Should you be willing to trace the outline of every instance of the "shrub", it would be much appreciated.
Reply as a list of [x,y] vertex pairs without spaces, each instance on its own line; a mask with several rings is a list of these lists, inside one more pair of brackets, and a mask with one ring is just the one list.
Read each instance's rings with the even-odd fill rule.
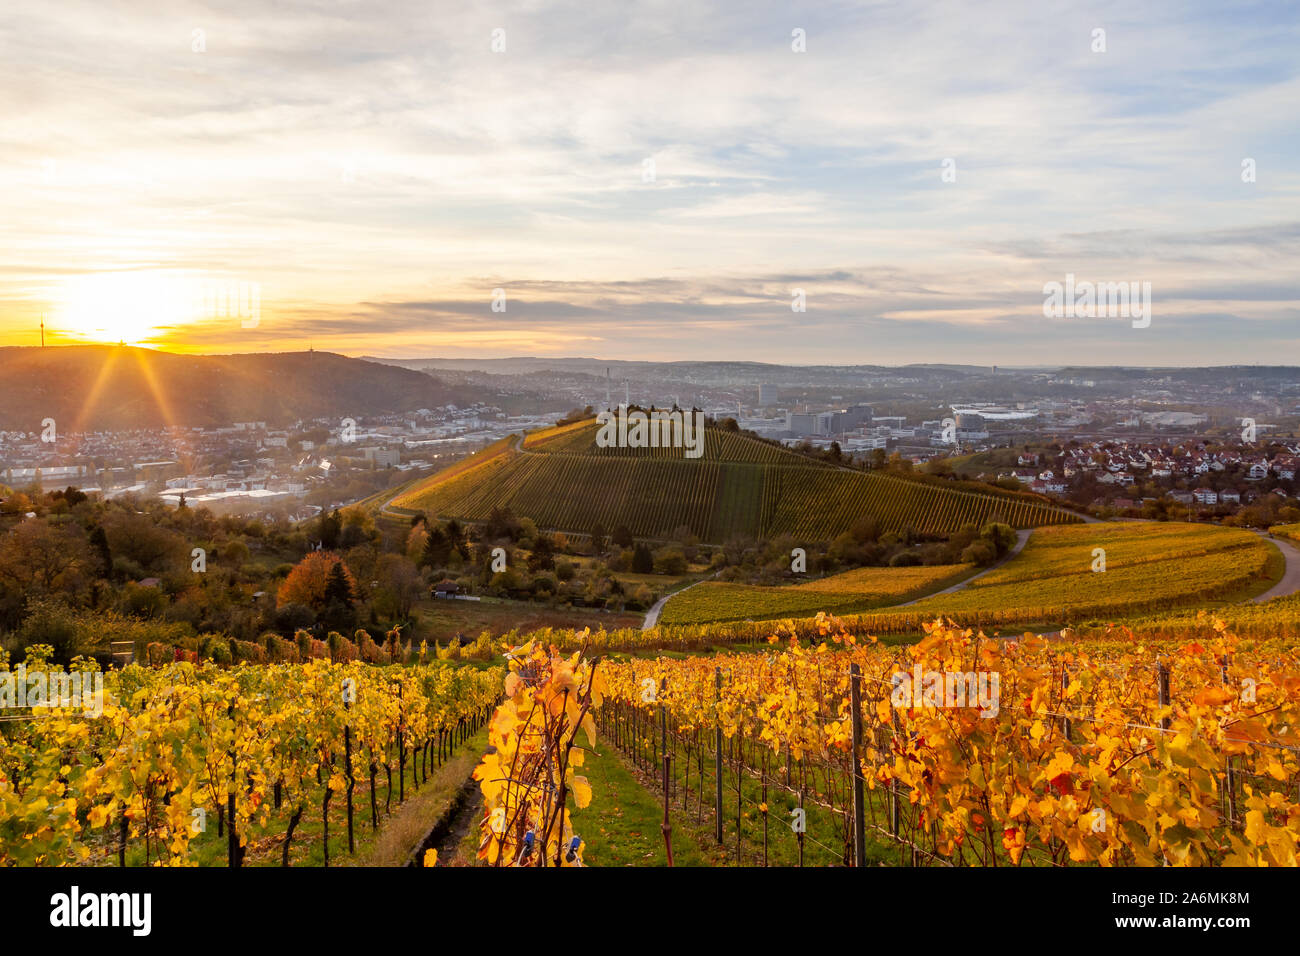
[[367,631],[360,629],[355,632],[355,636],[359,650],[360,656],[363,661],[373,664],[384,664],[389,662],[387,652],[373,641]]
[[328,646],[330,659],[336,662],[348,662],[358,659],[358,649],[355,643],[336,631],[330,631],[327,635],[326,642]]
[[675,575],[685,574],[689,566],[684,553],[678,548],[664,548],[655,554],[653,561],[653,567],[655,571],[662,574]]
[[267,657],[265,648],[254,642],[233,639],[231,643],[231,651],[234,662],[266,663]]
[[94,645],[85,646],[84,636],[79,627],[76,613],[64,603],[51,600],[41,600],[32,603],[30,612],[19,629],[19,646],[40,644],[50,646],[56,659],[65,660],[77,655],[88,653]]
[[889,561],[889,567],[908,567],[921,565],[922,561],[921,557],[916,551],[903,551],[894,555]]
[[265,647],[267,660],[271,663],[297,663],[301,658],[296,642],[286,640],[273,632],[267,632],[261,639],[261,644]]
[[228,641],[212,638],[208,638],[200,649],[200,655],[205,659],[209,659],[221,666],[229,666],[232,662],[232,655]]

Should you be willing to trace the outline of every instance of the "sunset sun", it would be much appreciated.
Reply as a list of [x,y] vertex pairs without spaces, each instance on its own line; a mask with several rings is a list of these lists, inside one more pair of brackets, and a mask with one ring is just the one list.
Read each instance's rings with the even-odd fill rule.
[[56,334],[85,341],[132,344],[149,344],[174,327],[195,320],[198,311],[193,294],[187,294],[188,284],[176,277],[154,272],[90,273],[64,281],[57,305],[47,324]]

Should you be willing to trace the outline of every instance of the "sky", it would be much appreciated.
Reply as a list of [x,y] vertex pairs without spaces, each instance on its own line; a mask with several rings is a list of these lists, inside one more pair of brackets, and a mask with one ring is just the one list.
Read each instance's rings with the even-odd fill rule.
[[[766,3],[620,3],[226,0],[220,3],[63,0],[5,6],[0,34],[0,345],[39,345],[42,317],[50,345],[109,340],[203,354],[316,348],[389,358],[546,356],[848,364],[1300,364],[1300,7],[1287,3]],[[1150,283],[1150,324],[1113,316],[1044,316],[1045,284],[1074,281]]]

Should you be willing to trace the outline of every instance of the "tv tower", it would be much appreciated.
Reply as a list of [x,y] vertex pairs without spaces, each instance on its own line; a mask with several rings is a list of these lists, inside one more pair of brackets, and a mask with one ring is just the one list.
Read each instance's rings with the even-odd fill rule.
[[607,376],[606,399],[606,407],[610,408],[611,398],[610,389],[611,387],[610,370],[607,366]]

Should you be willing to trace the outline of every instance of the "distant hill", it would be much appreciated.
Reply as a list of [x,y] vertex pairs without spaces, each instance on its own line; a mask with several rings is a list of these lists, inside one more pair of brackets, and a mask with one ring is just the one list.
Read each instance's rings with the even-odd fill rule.
[[241,421],[263,421],[280,426],[304,418],[362,416],[406,411],[452,403],[465,405],[485,397],[461,387],[453,388],[428,374],[325,352],[304,352],[210,356],[183,355],[130,347],[92,345],[48,348],[0,347],[0,430],[40,431],[42,418],[54,417],[61,432],[156,427],[168,424],[211,427]]
[[416,485],[393,502],[392,510],[405,516],[420,510],[431,516],[484,521],[494,507],[509,507],[516,515],[533,519],[541,528],[588,534],[597,523],[610,531],[623,524],[637,537],[665,537],[685,525],[707,543],[723,543],[733,536],[763,537],[788,534],[807,541],[828,541],[868,516],[877,519],[882,530],[905,530],[944,535],[965,524],[1001,520],[1020,528],[1079,521],[1076,517],[1030,494],[949,486],[943,481],[840,468],[737,433],[708,427],[703,457],[686,460],[679,449],[598,448],[595,443],[596,424],[590,420],[529,435],[526,441],[504,440]]

